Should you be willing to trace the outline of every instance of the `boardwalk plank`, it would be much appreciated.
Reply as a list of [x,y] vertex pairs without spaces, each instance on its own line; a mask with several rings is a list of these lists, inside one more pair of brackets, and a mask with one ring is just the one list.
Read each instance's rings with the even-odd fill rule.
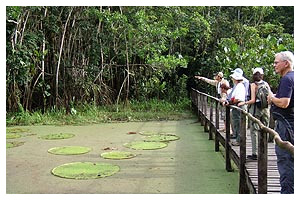
[[[267,193],[269,194],[280,193],[280,189],[281,189],[280,185],[279,176],[277,165],[277,158],[275,152],[275,144],[271,142],[267,144],[268,152],[268,168]],[[251,184],[255,187],[250,191],[254,190],[257,193],[258,182],[257,161],[247,160],[245,165]],[[237,166],[239,166],[239,160],[240,150],[239,146],[231,146],[231,154],[230,156]],[[225,132],[219,131],[223,129],[224,129],[224,124],[222,120],[220,120],[219,123],[219,129],[217,135],[220,143],[224,146],[225,142],[225,136],[226,136]],[[246,145],[246,149],[247,155],[251,155],[252,153],[250,131],[248,128],[247,130]],[[207,112],[207,116],[205,116],[206,120],[209,121],[212,119],[212,122],[209,122],[215,126],[215,109],[213,109],[213,116],[211,117],[209,116],[209,112]],[[207,111],[210,108],[206,108]]]

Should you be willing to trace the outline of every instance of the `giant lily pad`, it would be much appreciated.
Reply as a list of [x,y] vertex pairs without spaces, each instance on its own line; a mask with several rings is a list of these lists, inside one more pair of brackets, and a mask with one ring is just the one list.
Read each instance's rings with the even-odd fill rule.
[[159,134],[157,132],[149,131],[140,131],[142,132],[138,132],[142,135],[149,136],[150,135],[154,135]]
[[6,131],[8,133],[20,133],[29,132],[29,129],[17,128],[7,128]]
[[6,139],[14,139],[19,138],[22,136],[20,134],[14,133],[7,133],[6,135]]
[[48,140],[52,140],[65,139],[71,138],[75,136],[74,134],[68,133],[60,133],[56,134],[50,134],[42,136],[39,137],[39,138]]
[[113,151],[111,152],[106,152],[101,154],[101,158],[102,157],[106,159],[117,159],[115,160],[124,159],[128,159],[132,158],[136,156],[136,154],[130,152],[118,151]]
[[150,142],[140,141],[137,141],[133,142],[124,144],[125,147],[131,148],[137,150],[150,150],[159,149],[167,147],[167,144],[162,142]]
[[91,148],[78,146],[66,146],[62,147],[55,147],[48,150],[48,152],[53,154],[60,155],[72,155],[83,154],[87,153],[91,151]]
[[106,163],[102,163],[84,162],[76,162],[72,163],[69,163],[61,165],[57,167],[52,170],[52,174],[59,177],[73,179],[92,179],[101,178],[105,177],[110,176],[116,173],[120,170],[119,166]]
[[160,134],[156,135],[152,135],[145,137],[144,141],[151,142],[164,142],[178,140],[179,138],[178,136],[169,134]]
[[6,148],[11,148],[20,146],[24,144],[24,142],[14,141],[12,142],[6,142]]

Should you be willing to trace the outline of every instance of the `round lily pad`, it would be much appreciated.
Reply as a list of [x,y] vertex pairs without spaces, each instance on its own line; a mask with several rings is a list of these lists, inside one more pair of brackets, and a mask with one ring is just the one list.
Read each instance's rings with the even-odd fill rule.
[[6,142],[6,148],[11,148],[20,146],[24,144],[24,142],[14,141],[12,142]]
[[29,132],[29,129],[17,128],[7,128],[6,131],[8,133],[18,133]]
[[91,148],[78,146],[66,146],[62,147],[55,147],[48,150],[48,152],[53,154],[60,155],[74,155],[83,154],[87,153],[91,151]]
[[177,140],[179,139],[179,137],[175,135],[167,134],[160,134],[156,135],[152,135],[148,136],[144,139],[144,141],[153,142],[165,142]]
[[146,136],[150,135],[154,135],[159,134],[157,132],[149,131],[140,131],[142,132],[138,132],[142,135],[146,135]]
[[101,178],[105,177],[110,176],[116,173],[120,170],[119,166],[106,163],[102,163],[84,162],[76,162],[72,163],[69,163],[61,165],[55,168],[51,171],[53,175],[64,178],[75,179],[79,180],[82,179],[92,179]]
[[14,139],[19,138],[22,136],[20,134],[14,133],[7,133],[6,135],[6,139]]
[[113,151],[111,152],[106,152],[101,154],[101,158],[102,157],[106,159],[117,159],[115,160],[124,159],[128,159],[132,158],[136,156],[136,154],[130,152],[118,151]]
[[167,144],[162,142],[150,142],[140,141],[137,141],[133,142],[124,144],[125,147],[131,148],[137,150],[150,150],[159,149],[167,147]]
[[53,140],[62,139],[66,139],[74,137],[76,135],[69,133],[59,133],[57,134],[49,134],[44,136],[40,136],[41,139]]

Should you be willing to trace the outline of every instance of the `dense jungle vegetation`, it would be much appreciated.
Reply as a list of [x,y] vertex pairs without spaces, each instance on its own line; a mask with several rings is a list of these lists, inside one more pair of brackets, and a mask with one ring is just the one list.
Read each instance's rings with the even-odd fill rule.
[[[188,91],[192,87],[212,93],[215,89],[193,79],[193,75],[200,74],[211,78],[216,71],[223,71],[226,77],[230,76],[230,71],[237,67],[242,68],[248,78],[251,78],[251,70],[255,67],[263,67],[265,71],[265,78],[275,90],[279,78],[274,72],[272,65],[275,53],[284,50],[294,51],[294,7],[187,7],[120,7],[100,7],[6,7],[6,103],[7,119],[13,119],[17,114],[38,112],[44,113],[50,110],[63,110],[68,113],[76,113],[77,107],[91,105],[96,107],[107,106],[113,106],[118,112],[118,105],[129,105],[133,102],[147,106],[147,102],[156,99],[160,101],[174,103],[187,102]],[[190,103],[178,103],[184,108]]]

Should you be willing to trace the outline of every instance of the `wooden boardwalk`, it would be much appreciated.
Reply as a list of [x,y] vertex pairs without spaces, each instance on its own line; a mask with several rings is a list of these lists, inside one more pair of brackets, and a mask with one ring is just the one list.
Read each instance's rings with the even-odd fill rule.
[[[223,147],[228,149],[230,159],[234,162],[241,172],[241,162],[240,146],[232,146],[229,141],[226,146],[226,133],[220,130],[224,129],[224,122],[220,119],[218,125],[216,123],[215,109],[213,109],[207,104],[205,104],[205,107],[200,107],[199,105],[195,105],[195,100],[193,100],[194,107],[198,114],[200,122],[204,125],[205,131],[209,132],[209,139],[215,139],[216,143],[215,151],[219,151],[218,143],[220,143]],[[275,144],[272,142],[267,142],[267,168],[266,193],[270,194],[273,193],[280,193],[280,189],[279,174],[277,167],[277,158],[275,152]],[[243,177],[240,177],[240,193],[254,193],[258,193],[258,161],[250,160],[246,159],[245,161]],[[246,156],[252,154],[250,131],[248,128],[246,131]],[[242,189],[242,192],[241,191],[241,185],[247,187],[247,189]]]
[[[275,152],[275,147],[274,143],[268,143],[268,168],[267,166],[268,172],[268,176],[267,189],[268,193],[280,193],[280,188],[281,190],[279,179],[279,173],[277,167],[277,158]],[[252,188],[249,188],[251,193],[257,193],[258,189],[258,163],[257,161],[249,160],[247,158],[245,165],[246,169],[246,173],[249,178],[247,185],[249,185],[250,184]],[[231,151],[232,156],[232,160],[234,161],[237,166],[239,166],[240,154],[240,150],[239,146],[231,146],[232,152]],[[247,154],[245,155],[251,155],[252,153],[251,142],[250,132],[248,128],[247,131],[246,150]],[[224,139],[225,141],[225,133],[220,133],[220,134]]]

